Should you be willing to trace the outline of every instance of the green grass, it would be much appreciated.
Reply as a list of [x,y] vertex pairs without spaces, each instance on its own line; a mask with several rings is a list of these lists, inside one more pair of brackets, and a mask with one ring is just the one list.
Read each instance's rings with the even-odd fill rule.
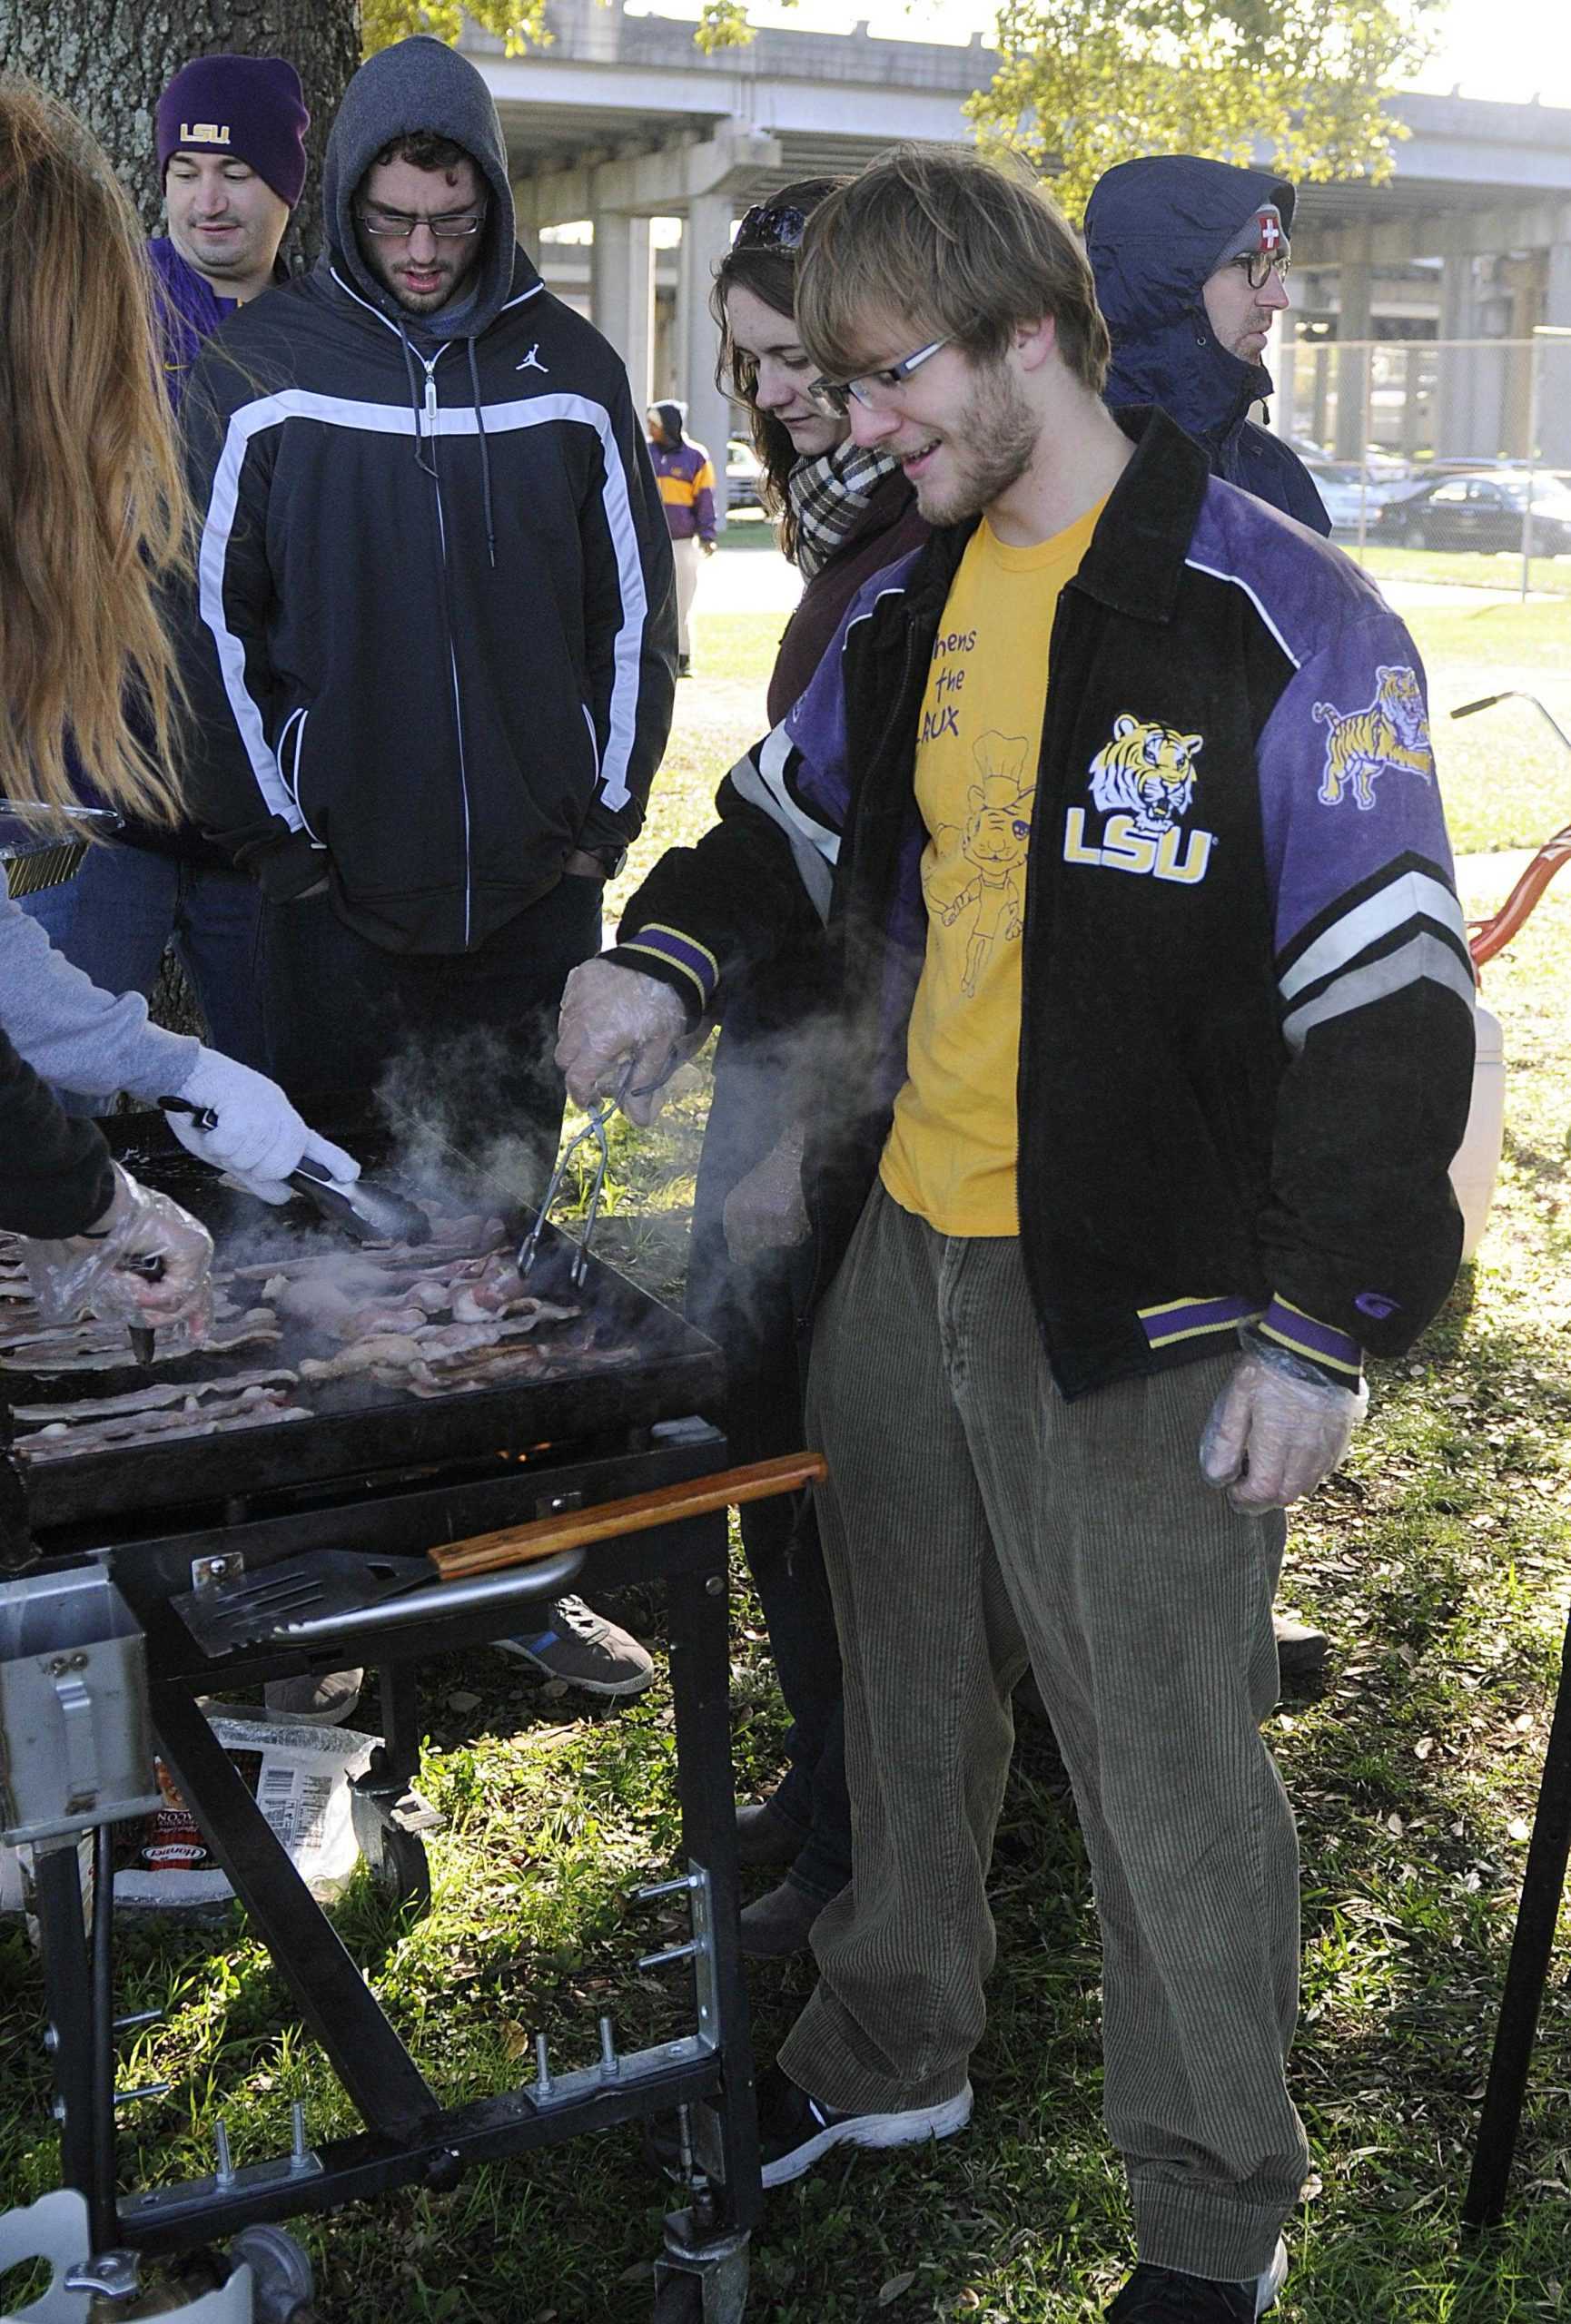
[[[1312,2139],[1316,2177],[1298,2221],[1281,2324],[1536,2324],[1571,2310],[1571,2004],[1565,1948],[1546,1999],[1509,2220],[1497,2234],[1464,2250],[1457,2219],[1571,1590],[1571,1211],[1566,1194],[1571,1042],[1571,889],[1553,891],[1487,981],[1511,1059],[1507,1157],[1483,1251],[1417,1351],[1377,1374],[1374,1410],[1344,1469],[1295,1522],[1286,1596],[1330,1629],[1337,1650],[1324,1697],[1286,1704],[1269,1731],[1302,1826],[1305,1965],[1294,2086]],[[866,2324],[877,2315],[1007,2324],[1092,2324],[1121,2277],[1129,2248],[1126,2198],[1101,2132],[1096,1928],[1082,1852],[1050,1749],[1027,1728],[1005,1801],[993,1883],[1000,1945],[972,2132],[934,2151],[840,2162],[768,2200],[748,2315],[765,2324]],[[601,2008],[632,2042],[673,2030],[681,1984],[633,1973],[652,1925],[623,1903],[634,1881],[669,1869],[676,1838],[667,1693],[588,1718],[483,1653],[427,1669],[424,1788],[448,1818],[430,1846],[437,1893],[423,1922],[388,1911],[362,1886],[337,1910],[338,1925],[445,2096],[471,2097],[529,2073],[528,2036],[544,2025],[562,2063],[589,2057]],[[645,2314],[663,2201],[629,2132],[610,2133],[523,2165],[477,2171],[450,2196],[408,2195],[304,2225],[332,2324],[589,2324]],[[124,2044],[123,2082],[168,2077],[173,2091],[122,2118],[126,2181],[207,2171],[211,2119],[223,2112],[242,2162],[287,2146],[289,2100],[304,2099],[313,2133],[351,2128],[351,2112],[289,2012],[264,1954],[237,1916],[212,1932],[138,1927],[125,1934],[120,2005],[164,2009],[165,2022]],[[726,751],[752,739],[771,642],[742,615],[700,623],[702,665],[727,675],[680,689],[678,744],[639,857],[704,828]],[[700,1060],[652,1132],[618,1128],[606,1248],[666,1295],[678,1284],[707,1079]],[[0,2181],[17,2201],[54,2183],[38,1969],[15,1925],[0,1928],[0,1981],[8,1996],[0,2067]],[[783,1724],[756,1605],[741,1585],[735,1602],[736,1750],[744,1789],[777,1768]],[[757,2049],[766,2058],[809,1989],[810,1970],[795,1964],[752,1977]],[[1525,632],[1490,629],[1489,652],[1517,661],[1546,609],[1528,607]],[[659,1598],[647,1592],[619,1610],[658,1645]],[[1419,620],[1438,686],[1464,658]],[[1497,841],[1477,786],[1478,845]]]
[[1458,722],[1448,715],[1459,704],[1511,687],[1538,695],[1568,734],[1571,728],[1571,600],[1461,608],[1408,604],[1403,614],[1424,657],[1428,675],[1436,756],[1454,845],[1459,852],[1536,846],[1571,818],[1571,755],[1527,702],[1509,701]]
[[[1518,591],[1521,580],[1520,553],[1487,554],[1462,552],[1421,551],[1367,541],[1360,561],[1379,579],[1396,578],[1446,584],[1483,590]],[[1533,557],[1529,563],[1529,591],[1571,594],[1571,558]],[[1349,554],[1358,555],[1356,541],[1345,543]]]

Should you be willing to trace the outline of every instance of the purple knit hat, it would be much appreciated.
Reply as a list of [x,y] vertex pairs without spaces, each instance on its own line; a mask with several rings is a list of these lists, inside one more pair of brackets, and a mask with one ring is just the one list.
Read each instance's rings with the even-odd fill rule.
[[303,136],[310,121],[297,69],[282,58],[220,54],[193,60],[174,75],[159,102],[156,115],[157,158],[162,184],[171,156],[179,152],[218,152],[242,162],[257,172],[291,210],[300,199],[307,170]]

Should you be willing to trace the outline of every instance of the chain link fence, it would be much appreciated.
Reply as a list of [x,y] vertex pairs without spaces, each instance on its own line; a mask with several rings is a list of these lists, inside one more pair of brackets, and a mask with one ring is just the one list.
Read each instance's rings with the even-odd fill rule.
[[1527,339],[1337,340],[1309,329],[1273,353],[1278,389],[1271,424],[1306,458],[1334,523],[1336,539],[1374,571],[1487,589],[1571,594],[1571,330],[1542,328]]

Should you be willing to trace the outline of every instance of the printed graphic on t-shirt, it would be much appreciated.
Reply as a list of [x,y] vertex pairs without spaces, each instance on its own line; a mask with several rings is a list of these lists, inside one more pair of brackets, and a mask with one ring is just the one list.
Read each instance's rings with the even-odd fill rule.
[[[979,980],[999,943],[1018,940],[1023,931],[1026,859],[1035,785],[1027,776],[1032,749],[1030,737],[986,734],[978,740],[973,752],[980,779],[969,787],[964,826],[940,824],[923,864],[923,881],[929,910],[946,930],[962,921],[967,940],[960,989],[968,999],[974,998]],[[958,867],[964,883],[943,900]]]

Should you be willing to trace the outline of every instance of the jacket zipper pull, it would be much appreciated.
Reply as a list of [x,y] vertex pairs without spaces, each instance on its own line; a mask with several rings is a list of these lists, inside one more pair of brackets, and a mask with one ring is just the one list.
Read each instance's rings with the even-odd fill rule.
[[437,431],[436,424],[438,409],[438,402],[434,374],[428,371],[425,389],[424,412],[427,438],[434,438]]

